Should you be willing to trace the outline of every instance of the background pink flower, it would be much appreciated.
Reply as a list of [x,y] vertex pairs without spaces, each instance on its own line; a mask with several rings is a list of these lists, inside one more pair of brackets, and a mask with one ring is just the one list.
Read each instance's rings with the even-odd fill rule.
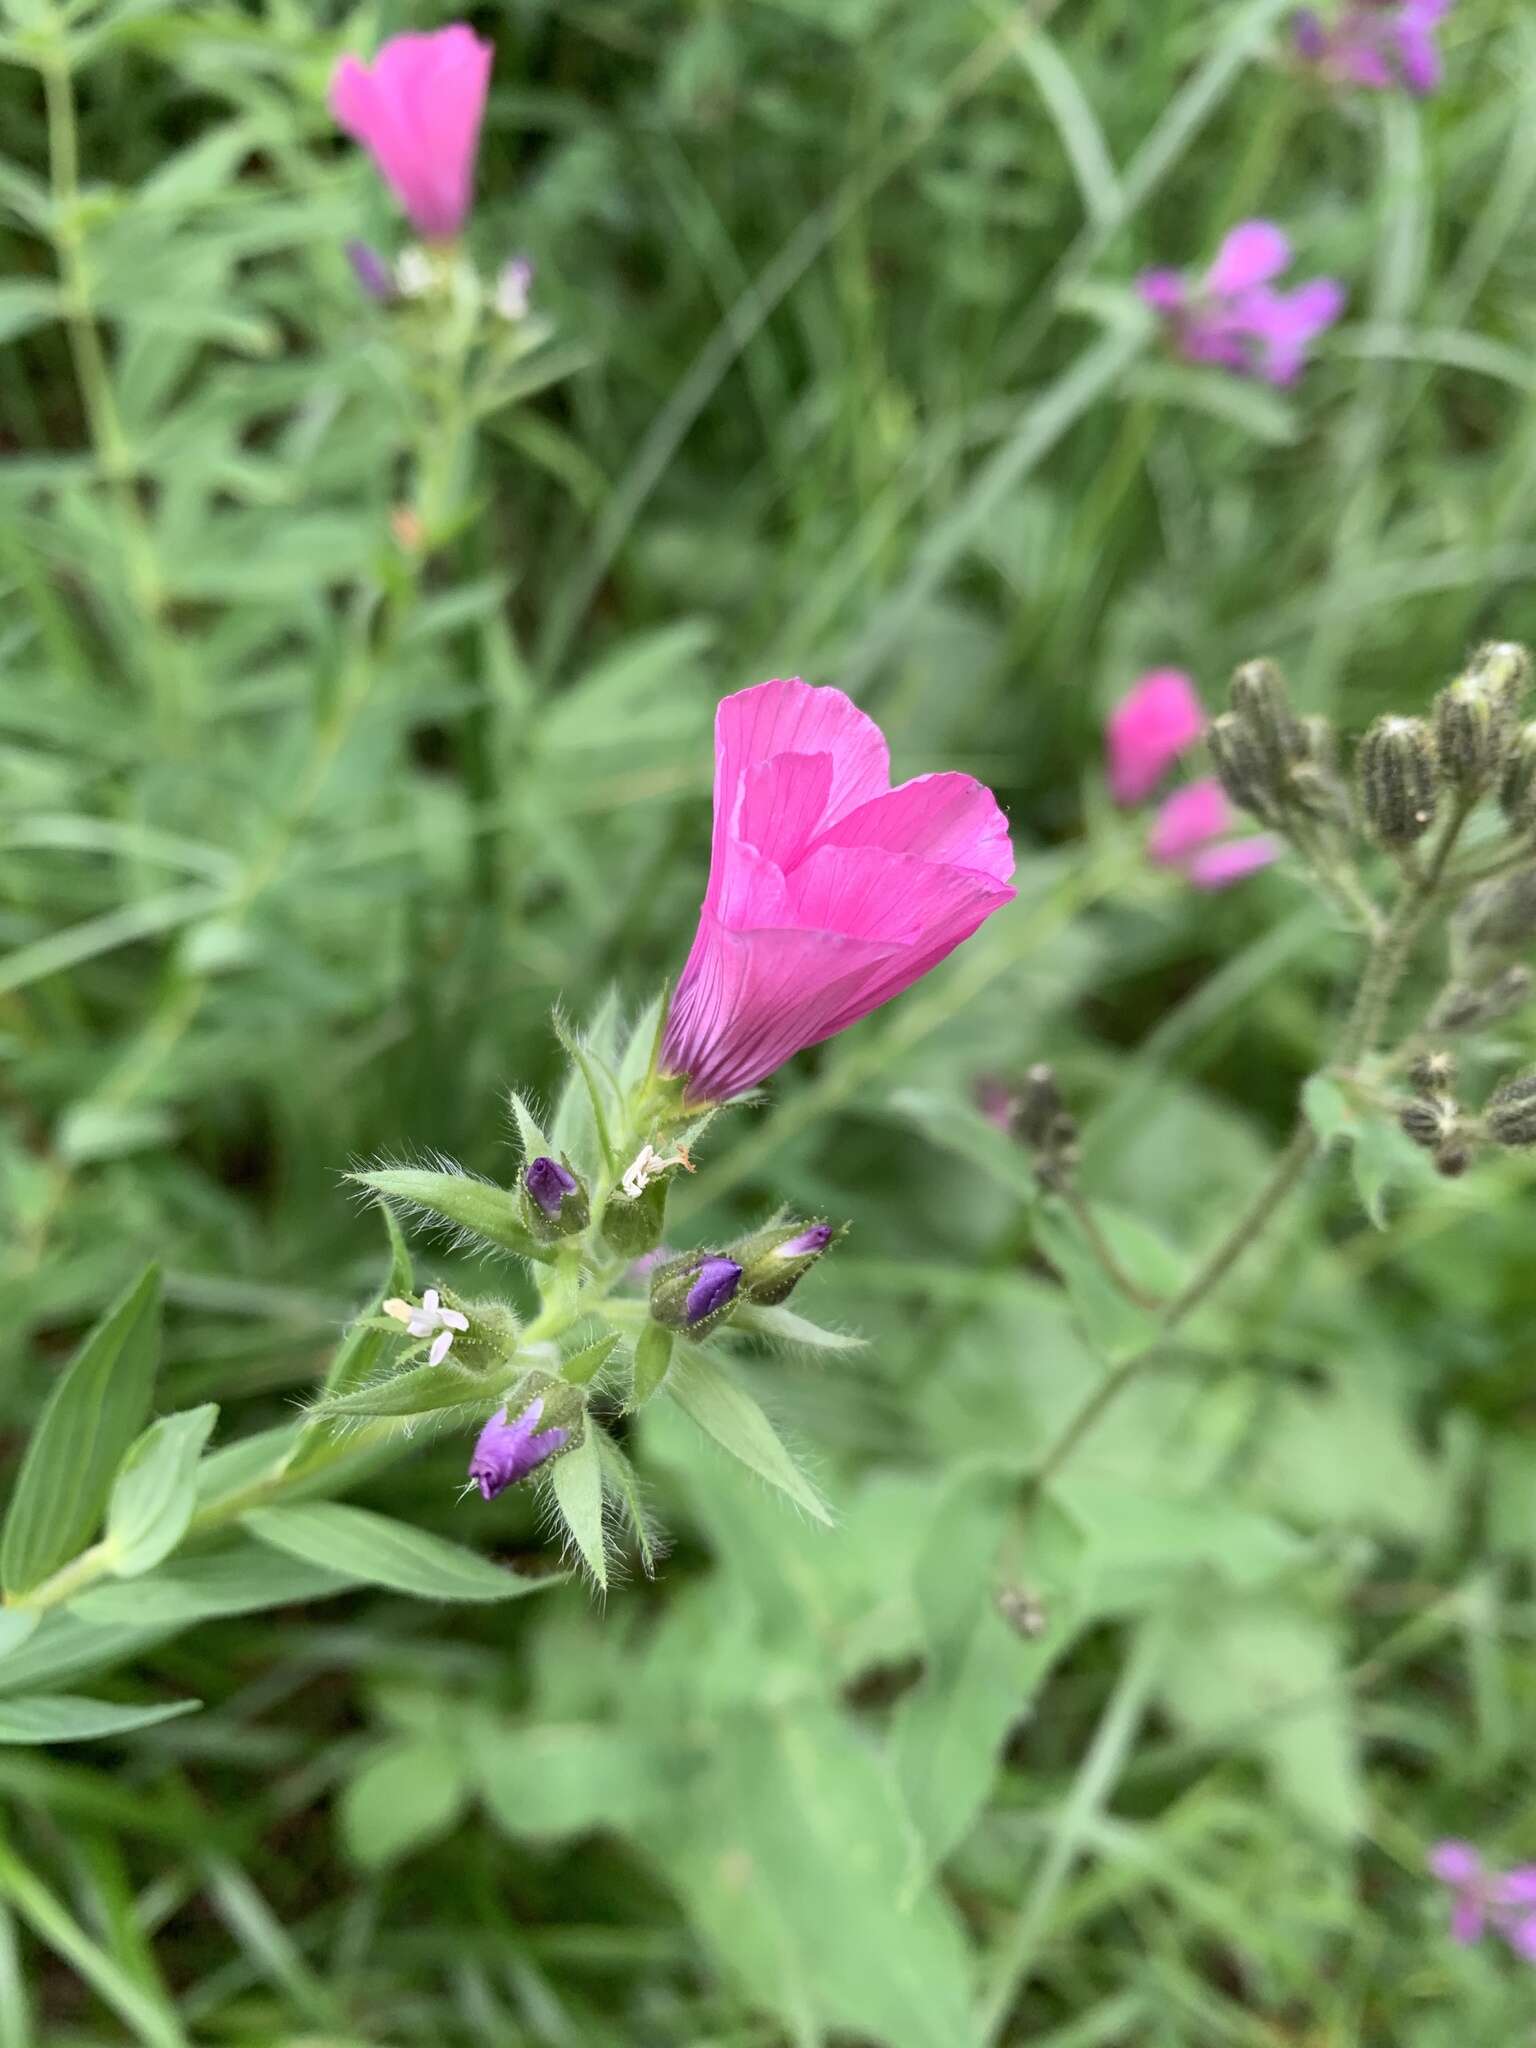
[[1136,804],[1149,795],[1175,760],[1197,740],[1205,727],[1205,715],[1190,677],[1180,669],[1165,668],[1146,672],[1110,714],[1106,729],[1110,789],[1116,802],[1123,805]]
[[1254,219],[1236,226],[1224,239],[1204,278],[1192,283],[1178,272],[1159,268],[1143,273],[1137,284],[1142,300],[1161,316],[1177,351],[1188,361],[1213,364],[1282,386],[1295,381],[1313,341],[1340,317],[1346,296],[1342,286],[1328,278],[1314,279],[1289,291],[1278,290],[1273,282],[1292,262],[1289,239],[1275,223]]
[[418,233],[427,240],[449,240],[459,232],[470,208],[474,167],[493,54],[491,47],[458,23],[432,33],[400,35],[383,44],[371,67],[348,55],[335,67],[329,101],[338,125],[366,147]]
[[1441,81],[1442,67],[1435,31],[1449,11],[1453,0],[1351,0],[1329,25],[1311,8],[1296,14],[1292,24],[1295,47],[1302,60],[1329,79],[1370,90],[1404,89],[1420,97],[1433,92]]
[[797,1051],[837,1033],[904,989],[952,951],[1011,897],[1014,857],[1005,820],[990,791],[963,773],[931,774],[890,788],[888,749],[879,728],[840,691],[791,679],[770,681],[723,699],[717,711],[714,828],[710,874],[698,931],[670,1010],[663,1053],[665,1071],[688,1076],[690,1101],[722,1101],[758,1083]]
[[1159,809],[1147,849],[1153,862],[1180,870],[1197,887],[1209,890],[1223,889],[1280,858],[1282,843],[1271,834],[1233,836],[1239,823],[1218,782],[1206,777],[1171,794]]
[[1452,1890],[1451,1934],[1462,1945],[1477,1943],[1490,1928],[1502,1937],[1521,1959],[1536,1962],[1536,1865],[1517,1866],[1503,1873],[1489,1868],[1479,1849],[1466,1841],[1453,1839],[1437,1842],[1428,1856],[1429,1870]]

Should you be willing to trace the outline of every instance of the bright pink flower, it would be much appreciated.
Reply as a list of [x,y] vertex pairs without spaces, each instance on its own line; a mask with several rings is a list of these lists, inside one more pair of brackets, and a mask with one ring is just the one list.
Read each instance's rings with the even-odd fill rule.
[[1170,794],[1159,809],[1147,848],[1153,862],[1180,870],[1197,887],[1210,891],[1225,888],[1278,859],[1284,848],[1273,835],[1232,836],[1237,822],[1218,782],[1207,777]]
[[664,1070],[687,1077],[691,1102],[722,1101],[757,1084],[798,1051],[848,1027],[930,970],[1016,893],[1008,883],[1015,865],[1006,822],[989,790],[962,773],[931,774],[890,788],[888,748],[878,727],[841,692],[792,679],[770,681],[723,699],[717,710],[713,849],[699,928],[670,1009],[663,1051]]
[[1144,674],[1111,713],[1106,730],[1110,788],[1115,801],[1123,806],[1138,803],[1149,795],[1175,760],[1195,742],[1204,730],[1205,715],[1188,674],[1175,669],[1157,669]]
[[1454,1940],[1465,1945],[1477,1942],[1491,1926],[1523,1960],[1536,1962],[1536,1865],[1518,1866],[1504,1873],[1489,1870],[1480,1852],[1471,1843],[1448,1839],[1435,1845],[1428,1858],[1430,1871],[1453,1891],[1451,1931]]
[[1435,32],[1454,0],[1347,0],[1330,27],[1311,8],[1300,11],[1291,22],[1295,47],[1302,61],[1330,81],[1371,90],[1405,89],[1418,97],[1434,92],[1440,81],[1442,68]]
[[338,125],[366,147],[418,233],[429,241],[449,240],[459,233],[471,205],[473,173],[494,51],[466,26],[459,23],[428,34],[402,34],[385,43],[370,68],[349,55],[338,63],[331,82],[330,106]]
[[1345,302],[1345,291],[1334,279],[1314,279],[1288,292],[1276,289],[1274,281],[1292,260],[1289,239],[1276,224],[1253,219],[1229,231],[1204,277],[1193,283],[1177,272],[1163,268],[1144,272],[1138,282],[1140,296],[1162,319],[1176,350],[1188,361],[1212,364],[1282,386],[1296,380],[1312,342],[1339,318]]

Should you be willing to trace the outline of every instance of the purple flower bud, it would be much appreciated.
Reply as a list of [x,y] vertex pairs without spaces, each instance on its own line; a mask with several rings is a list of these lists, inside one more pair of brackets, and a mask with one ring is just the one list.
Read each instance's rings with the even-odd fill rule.
[[345,252],[360,288],[370,297],[380,303],[389,303],[397,297],[397,287],[388,266],[382,256],[371,245],[353,239],[345,245]]
[[575,1176],[559,1163],[548,1156],[539,1156],[532,1160],[525,1171],[524,1184],[530,1198],[548,1218],[554,1219],[559,1216],[564,1199],[575,1192],[578,1184]]
[[777,1247],[772,1256],[781,1259],[790,1259],[816,1254],[826,1249],[833,1236],[832,1227],[826,1223],[817,1223]]
[[509,1420],[505,1405],[482,1428],[469,1464],[469,1477],[488,1502],[508,1487],[519,1482],[566,1445],[571,1432],[567,1428],[553,1427],[537,1433],[537,1424],[545,1410],[543,1398],[533,1399],[514,1420]]
[[687,1293],[685,1305],[685,1321],[689,1327],[713,1315],[732,1301],[740,1284],[743,1267],[733,1259],[723,1256],[713,1256],[704,1261]]
[[1312,9],[1302,9],[1291,18],[1291,28],[1296,50],[1304,62],[1318,63],[1328,55],[1329,39],[1327,31],[1319,16]]

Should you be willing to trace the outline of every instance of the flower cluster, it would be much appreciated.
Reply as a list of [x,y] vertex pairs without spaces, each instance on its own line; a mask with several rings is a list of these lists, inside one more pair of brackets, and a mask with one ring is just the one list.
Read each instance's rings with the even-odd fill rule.
[[1536,1963],[1536,1863],[1518,1866],[1502,1873],[1489,1868],[1477,1848],[1464,1841],[1452,1839],[1438,1843],[1429,1856],[1431,1873],[1453,1891],[1451,1930],[1454,1940],[1464,1945],[1475,1944],[1489,1931],[1496,1932],[1521,1959]]
[[[1190,677],[1180,670],[1158,669],[1144,675],[1111,714],[1106,730],[1109,788],[1118,804],[1137,804],[1152,794],[1172,767],[1202,739],[1207,722]],[[1277,859],[1282,845],[1271,834],[1236,835],[1237,821],[1218,781],[1204,777],[1170,794],[1159,808],[1147,846],[1152,861],[1181,873],[1198,888],[1216,890],[1229,886]]]
[[1141,298],[1161,318],[1174,350],[1188,361],[1216,366],[1283,387],[1295,381],[1316,338],[1338,320],[1345,303],[1345,289],[1334,279],[1317,278],[1285,291],[1274,283],[1293,261],[1290,240],[1278,226],[1265,220],[1249,220],[1230,231],[1204,275],[1194,281],[1167,267],[1144,271],[1137,284]]
[[1293,44],[1298,59],[1329,83],[1378,91],[1402,88],[1417,96],[1429,95],[1439,85],[1443,68],[1435,34],[1454,0],[1348,0],[1329,22],[1311,8],[1300,10],[1292,19]]
[[[686,1251],[662,1250],[670,1185],[696,1169],[691,1147],[711,1118],[797,1052],[851,1025],[934,966],[1012,898],[1013,847],[994,796],[966,775],[933,773],[891,788],[887,745],[878,727],[841,692],[792,679],[771,681],[724,699],[717,714],[714,852],[696,940],[669,1007],[640,1022],[626,1048],[563,1035],[572,1063],[562,1118],[547,1135],[522,1099],[512,1098],[523,1162],[509,1188],[451,1170],[379,1169],[354,1178],[392,1205],[454,1228],[467,1245],[522,1256],[538,1279],[542,1307],[530,1323],[504,1301],[463,1301],[437,1289],[386,1299],[377,1328],[432,1340],[429,1353],[330,1403],[330,1413],[403,1416],[444,1409],[484,1417],[468,1468],[471,1485],[487,1500],[570,1457],[597,1458],[596,1483],[575,1491],[590,1503],[624,1455],[602,1424],[605,1399],[632,1409],[666,1389],[685,1401],[705,1370],[703,1344],[729,1329],[771,1342],[788,1298],[838,1240],[831,1222],[781,1213],[754,1230]],[[740,1417],[750,1397],[738,1387],[714,1395],[706,1415]],[[737,1449],[760,1469],[763,1422]],[[797,1314],[783,1329],[802,1344],[815,1327]],[[602,1541],[572,1531],[589,1567]],[[563,1352],[559,1339],[581,1327],[586,1340]],[[568,1494],[557,1477],[551,1495],[565,1516]]]

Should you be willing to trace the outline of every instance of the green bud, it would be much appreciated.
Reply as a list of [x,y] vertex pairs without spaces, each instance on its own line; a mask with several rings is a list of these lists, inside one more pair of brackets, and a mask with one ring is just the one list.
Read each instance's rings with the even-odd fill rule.
[[1536,936],[1536,866],[1523,868],[1477,889],[1468,899],[1458,921],[1472,946],[1495,951],[1521,946]]
[[776,1306],[787,1300],[800,1280],[842,1234],[827,1223],[795,1221],[770,1225],[733,1246],[729,1255],[742,1267],[741,1299],[760,1306]]
[[1472,1161],[1472,1152],[1469,1146],[1459,1141],[1453,1141],[1440,1149],[1434,1156],[1433,1163],[1437,1172],[1448,1178],[1459,1178],[1466,1172]]
[[1399,1109],[1399,1124],[1404,1133],[1416,1144],[1431,1150],[1439,1148],[1455,1135],[1460,1117],[1456,1103],[1446,1098],[1415,1097],[1404,1102]]
[[1536,720],[1521,726],[1513,735],[1505,759],[1499,792],[1499,801],[1508,825],[1515,832],[1527,832],[1536,826]]
[[464,1301],[450,1290],[442,1290],[439,1298],[443,1307],[461,1312],[468,1320],[468,1329],[454,1338],[451,1355],[455,1363],[471,1370],[486,1371],[512,1357],[517,1350],[521,1329],[517,1316],[504,1302],[495,1299]]
[[1285,681],[1277,663],[1261,659],[1242,664],[1233,675],[1229,696],[1231,711],[1249,734],[1263,763],[1266,787],[1279,790],[1291,768],[1308,757],[1308,735],[1292,709]]
[[1429,1029],[1463,1032],[1500,1020],[1523,1006],[1530,997],[1534,980],[1530,970],[1517,963],[1483,986],[1453,985],[1440,996],[1427,1021]]
[[1437,694],[1432,709],[1435,742],[1442,773],[1447,784],[1466,800],[1477,797],[1500,777],[1514,728],[1508,697],[1481,675],[1468,672]]
[[1035,1151],[1050,1147],[1053,1134],[1061,1119],[1067,1114],[1054,1071],[1047,1063],[1032,1065],[1025,1075],[1015,1116],[1015,1127],[1022,1142]]
[[646,1183],[639,1196],[629,1197],[618,1187],[611,1191],[603,1212],[601,1234],[606,1246],[626,1259],[638,1257],[656,1248],[663,1239],[668,1188],[666,1176],[660,1175]]
[[1329,719],[1316,713],[1302,716],[1299,722],[1302,745],[1302,761],[1326,772],[1337,772],[1339,752],[1337,731]]
[[1335,773],[1309,759],[1298,763],[1289,771],[1283,793],[1285,805],[1312,823],[1329,827],[1342,832],[1351,829],[1352,819],[1347,789]]
[[1457,1077],[1457,1065],[1454,1055],[1447,1050],[1437,1049],[1421,1055],[1413,1061],[1409,1071],[1410,1081],[1421,1094],[1431,1096],[1454,1090]]
[[1406,848],[1419,839],[1434,821],[1438,791],[1438,769],[1433,736],[1426,721],[1387,714],[1376,720],[1363,736],[1357,753],[1356,768],[1362,808],[1368,828],[1379,844],[1390,849]]
[[1500,700],[1511,723],[1517,721],[1530,685],[1532,668],[1530,652],[1518,643],[1489,642],[1479,648],[1468,667],[1467,675],[1485,684]]
[[1207,743],[1214,770],[1228,799],[1236,806],[1266,823],[1275,824],[1278,814],[1277,790],[1269,777],[1264,752],[1245,723],[1233,711],[1220,714],[1208,728]]
[[1536,1144],[1536,1069],[1529,1069],[1506,1080],[1491,1095],[1484,1109],[1484,1126],[1489,1137],[1498,1144],[1513,1147],[1524,1147]]
[[543,1403],[538,1422],[540,1431],[558,1427],[569,1432],[568,1441],[556,1456],[578,1447],[584,1438],[587,1415],[587,1400],[580,1388],[564,1378],[536,1369],[522,1374],[506,1392],[505,1401],[509,1415],[521,1414],[534,1399]]

